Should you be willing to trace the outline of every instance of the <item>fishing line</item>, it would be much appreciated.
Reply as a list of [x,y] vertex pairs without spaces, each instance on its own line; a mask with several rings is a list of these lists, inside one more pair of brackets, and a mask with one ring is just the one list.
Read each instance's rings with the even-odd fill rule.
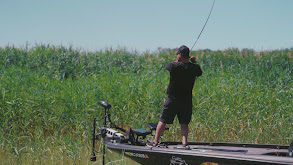
[[215,1],[216,0],[214,0],[212,6],[212,7],[206,21],[201,31],[193,45],[190,50],[190,54],[191,53],[193,48],[196,44],[202,33],[205,28],[206,25],[209,19],[214,7]]

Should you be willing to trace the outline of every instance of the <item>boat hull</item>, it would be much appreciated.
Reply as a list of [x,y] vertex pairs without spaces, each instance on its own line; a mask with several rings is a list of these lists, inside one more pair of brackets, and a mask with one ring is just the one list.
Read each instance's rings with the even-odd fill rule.
[[[177,149],[173,148],[179,145],[176,144],[172,145],[168,145],[168,148],[164,148],[141,146],[132,145],[120,143],[107,143],[107,148],[118,153],[122,154],[139,163],[145,165],[157,165],[155,164],[164,165],[197,165],[195,164],[204,165],[251,165],[260,164],[258,165],[267,164],[265,165],[272,164],[293,164],[293,158],[284,155],[286,149],[276,149],[243,147],[223,146],[196,145],[191,145],[191,150]],[[278,156],[278,151],[280,155],[283,154],[284,156]],[[272,153],[276,153],[276,154],[272,155]]]

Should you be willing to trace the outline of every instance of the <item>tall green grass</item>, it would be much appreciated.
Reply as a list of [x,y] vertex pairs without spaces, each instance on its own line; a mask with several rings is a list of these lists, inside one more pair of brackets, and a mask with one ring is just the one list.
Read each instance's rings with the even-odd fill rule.
[[[146,53],[138,55],[125,49],[116,50],[110,49],[94,52],[85,52],[64,47],[45,45],[38,45],[30,49],[23,49],[11,47],[0,48],[0,149],[8,161],[2,161],[18,164],[32,164],[27,160],[34,160],[37,165],[45,160],[51,164],[58,162],[73,164],[87,164],[89,159],[92,122],[94,117],[101,118],[104,110],[96,103],[102,99],[112,104],[112,119],[115,123],[127,124],[137,128],[146,128],[146,123],[158,121],[164,99],[169,76],[165,68],[168,63],[175,60],[175,50],[170,49],[153,53]],[[288,144],[293,138],[293,111],[292,100],[293,96],[292,65],[292,59],[293,49],[288,49],[258,52],[248,49],[228,49],[221,51],[202,50],[193,52],[203,70],[204,74],[196,80],[193,92],[193,117],[190,126],[190,141],[219,141],[253,143]],[[176,121],[165,135],[163,140],[180,140],[180,128]]]

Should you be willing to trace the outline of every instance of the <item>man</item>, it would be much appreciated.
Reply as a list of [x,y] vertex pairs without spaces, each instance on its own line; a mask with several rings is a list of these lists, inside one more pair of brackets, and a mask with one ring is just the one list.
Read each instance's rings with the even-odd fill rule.
[[183,45],[177,49],[177,61],[172,62],[167,65],[167,69],[170,73],[170,81],[167,90],[167,96],[163,105],[162,112],[160,116],[160,120],[157,126],[155,138],[154,142],[149,142],[148,145],[155,146],[158,144],[160,137],[164,132],[166,124],[172,124],[176,114],[181,125],[182,144],[184,148],[188,149],[190,147],[187,145],[188,129],[188,125],[190,122],[192,114],[192,91],[196,77],[200,76],[202,75],[202,71],[200,67],[196,62],[194,56],[190,58],[190,52],[188,46]]

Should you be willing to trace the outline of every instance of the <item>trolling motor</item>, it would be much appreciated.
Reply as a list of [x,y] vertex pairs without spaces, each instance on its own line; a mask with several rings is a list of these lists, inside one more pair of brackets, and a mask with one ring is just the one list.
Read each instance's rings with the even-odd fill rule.
[[[100,129],[100,133],[96,133],[96,126],[97,118],[95,117],[93,122],[92,145],[92,152],[90,158],[91,161],[96,161],[95,148],[95,144],[97,139],[98,141],[100,136],[101,137],[103,138],[103,157],[102,159],[103,165],[105,164],[105,154],[106,142],[118,143],[122,143],[139,146],[145,146],[146,144],[147,143],[143,140],[145,139],[147,135],[151,135],[152,133],[153,132],[147,130],[141,129],[133,129],[130,127],[126,130],[117,126],[113,124],[110,117],[111,117],[109,110],[111,108],[111,104],[108,103],[104,101],[99,101],[98,104],[102,106],[104,109],[104,115],[101,119],[97,120],[99,121],[103,120],[103,125]],[[148,123],[148,125],[151,130],[155,130],[157,126],[157,123]],[[117,129],[123,132],[125,135],[122,134],[115,130],[113,129]],[[168,128],[166,125],[165,129],[168,130]],[[108,125],[106,124],[109,123]]]
[[[96,133],[96,118],[94,118],[93,127],[93,139],[92,152],[90,158],[91,161],[96,161],[95,148],[95,140],[96,140],[100,139],[97,137],[102,136],[103,139],[106,137],[107,129],[107,125],[106,127],[107,122],[107,118],[109,121],[111,126],[112,124],[112,123],[110,119],[109,109],[111,108],[111,105],[108,103],[104,101],[99,101],[98,104],[102,106],[104,109],[104,114],[105,114],[102,119],[104,119],[103,126],[100,130],[100,133]],[[105,164],[104,158],[105,154],[105,141],[103,140],[103,165]]]
[[[103,155],[102,162],[103,160],[103,165],[105,164],[105,142],[108,141],[113,141],[111,142],[120,141],[126,142],[127,140],[124,135],[113,129],[112,128],[118,129],[119,130],[125,133],[128,132],[124,129],[119,127],[112,123],[111,118],[111,114],[110,116],[109,109],[111,108],[111,104],[108,103],[104,101],[99,101],[98,104],[102,106],[104,109],[104,116],[99,120],[97,121],[103,120],[103,125],[100,129],[100,133],[96,133],[96,124],[97,120],[98,119],[94,118],[93,127],[93,135],[92,133],[93,138],[92,152],[90,158],[91,161],[96,161],[95,148],[96,139],[97,141],[101,135],[102,139],[103,137]],[[107,122],[109,122],[109,125],[107,125]]]

